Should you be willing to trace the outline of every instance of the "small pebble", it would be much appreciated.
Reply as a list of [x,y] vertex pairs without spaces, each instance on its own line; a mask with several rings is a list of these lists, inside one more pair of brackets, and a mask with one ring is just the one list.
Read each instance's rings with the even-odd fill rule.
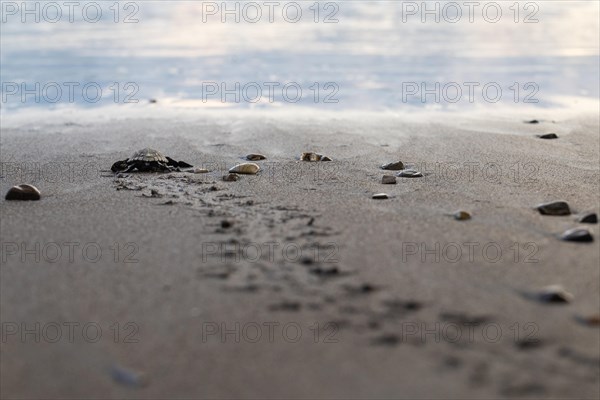
[[584,223],[596,224],[598,221],[597,214],[595,213],[587,213],[589,214],[582,215],[579,220],[579,222]]
[[375,194],[371,197],[374,199],[380,200],[384,199],[388,199],[390,197],[385,193],[377,193],[379,194]]
[[340,274],[338,267],[318,267],[311,269],[310,272],[316,275],[327,277],[336,276]]
[[303,154],[302,152],[300,159],[303,161],[315,162],[318,161],[332,161],[332,159],[324,155],[312,152],[304,152]]
[[257,161],[264,160],[267,158],[263,155],[261,154],[257,154],[251,153],[253,154],[248,154],[246,157],[247,160],[252,161]]
[[376,290],[376,289],[373,285],[366,283],[364,284],[362,284],[359,289],[362,293],[370,293]]
[[558,136],[554,133],[547,133],[549,134],[538,135],[538,138],[543,139],[558,139]]
[[536,338],[525,338],[515,342],[515,344],[519,349],[524,350],[530,350],[534,349],[539,348],[543,345],[543,343],[540,339]]
[[592,315],[578,318],[582,323],[588,326],[595,327],[596,327],[600,326],[600,314],[595,314],[597,315]]
[[294,301],[283,301],[283,302],[276,304],[272,304],[269,308],[270,311],[300,311],[302,305],[298,302]]
[[314,263],[314,260],[310,257],[305,256],[300,259],[300,262],[305,265],[310,265]]
[[382,184],[396,184],[396,177],[391,175],[384,175],[382,178]]
[[142,196],[152,198],[161,198],[164,196],[156,189],[151,189],[150,192],[150,194],[147,194],[143,193]]
[[536,207],[539,212],[543,215],[550,215],[559,216],[570,215],[571,213],[568,203],[561,201],[552,202],[541,204]]
[[155,99],[149,99],[149,103],[154,104],[158,103],[157,102],[157,100]]
[[382,334],[382,335],[373,339],[372,339],[371,343],[374,345],[389,346],[393,346],[397,345],[402,342],[401,341],[400,337],[398,335],[394,334]]
[[225,229],[229,228],[233,225],[232,222],[231,222],[227,220],[222,220],[221,223],[221,227]]
[[260,168],[257,164],[251,163],[244,163],[236,165],[229,170],[230,173],[243,174],[256,174],[260,169]]
[[533,124],[538,124],[539,122],[538,120],[534,119],[533,120],[527,121],[526,122],[526,123]]
[[393,162],[382,165],[381,166],[380,168],[384,170],[392,170],[397,171],[402,170],[404,169],[404,165],[403,162],[399,161],[395,162]]
[[233,182],[239,180],[239,176],[233,173],[229,173],[231,174],[225,175],[223,177],[223,181],[229,182]]
[[126,386],[137,387],[142,387],[147,385],[147,381],[144,375],[130,370],[120,366],[113,366],[111,370],[111,374],[114,381],[118,383]]
[[20,184],[22,185],[13,186],[7,193],[5,197],[6,200],[13,200],[32,201],[41,199],[41,192],[35,187],[31,185],[25,184]]
[[416,178],[421,177],[423,176],[421,172],[415,170],[409,169],[407,169],[397,174],[398,177],[411,178]]
[[197,174],[202,174],[209,173],[210,171],[206,169],[202,168],[197,168],[195,169],[194,169],[190,172]]
[[453,214],[454,219],[459,220],[467,220],[471,219],[471,214],[465,211],[458,211]]
[[581,228],[576,228],[565,231],[560,237],[563,241],[583,242],[591,242],[594,240],[592,235],[589,230]]
[[567,303],[571,302],[574,298],[572,294],[566,291],[562,286],[558,285],[552,285],[541,289],[537,296],[540,301],[546,303]]

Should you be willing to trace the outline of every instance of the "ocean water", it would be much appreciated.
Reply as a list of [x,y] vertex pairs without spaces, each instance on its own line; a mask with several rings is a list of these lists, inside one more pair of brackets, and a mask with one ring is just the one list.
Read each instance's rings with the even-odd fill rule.
[[470,2],[430,1],[245,2],[159,1],[87,1],[68,6],[63,2],[15,2],[1,1],[0,52],[3,114],[19,108],[99,107],[115,103],[130,107],[155,101],[160,105],[191,108],[283,108],[306,107],[327,110],[350,110],[457,109],[505,106],[547,108],[595,104],[600,94],[599,2],[574,0]]

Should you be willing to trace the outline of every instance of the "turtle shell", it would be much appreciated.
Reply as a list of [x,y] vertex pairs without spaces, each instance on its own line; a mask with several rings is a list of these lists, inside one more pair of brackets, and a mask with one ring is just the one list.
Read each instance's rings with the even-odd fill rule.
[[168,159],[160,152],[156,150],[148,148],[145,148],[134,153],[128,160],[128,162],[139,161],[148,162],[152,162],[154,161],[164,163],[168,163]]

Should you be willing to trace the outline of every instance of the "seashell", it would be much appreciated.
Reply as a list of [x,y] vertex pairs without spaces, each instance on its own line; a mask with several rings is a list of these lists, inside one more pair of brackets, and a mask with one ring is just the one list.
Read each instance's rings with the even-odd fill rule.
[[394,162],[382,165],[381,166],[380,168],[384,170],[393,170],[395,171],[404,169],[404,165],[403,162],[399,161],[395,162]]
[[396,177],[392,175],[384,175],[382,178],[382,184],[396,184]]
[[471,214],[465,211],[458,211],[454,213],[453,216],[455,220],[467,220],[471,219]]
[[538,138],[543,139],[558,139],[558,136],[554,133],[547,133],[549,134],[538,135]]
[[572,294],[566,291],[562,286],[558,285],[551,285],[541,289],[537,296],[538,300],[542,302],[549,303],[567,303],[571,302],[574,298]]
[[246,156],[246,159],[250,161],[256,161],[265,160],[266,158],[264,155],[260,154],[251,153]]
[[253,163],[244,163],[236,165],[229,170],[229,173],[244,174],[256,174],[260,169],[260,168],[257,164]]
[[555,216],[570,215],[571,213],[568,203],[561,201],[552,202],[541,204],[536,207],[539,212],[543,215],[553,215]]
[[207,169],[201,168],[196,168],[189,172],[191,172],[195,174],[203,174],[211,172]]
[[585,214],[580,217],[579,222],[583,223],[587,223],[596,224],[598,221],[597,214],[595,213],[587,213],[589,214]]
[[27,184],[20,184],[22,185],[13,186],[7,193],[5,197],[6,200],[13,200],[32,201],[41,199],[41,192],[35,187],[31,185]]
[[594,240],[592,235],[589,230],[581,228],[575,228],[565,231],[559,238],[565,241],[582,242],[591,242]]
[[308,161],[312,162],[321,161],[332,161],[332,159],[326,156],[324,156],[320,154],[312,152],[303,152],[300,158],[303,161]]
[[230,182],[236,181],[239,180],[239,176],[233,173],[229,173],[231,174],[225,175],[223,177],[223,181]]
[[404,170],[397,174],[398,177],[411,178],[416,178],[421,177],[423,176],[421,172],[415,170],[409,169],[405,170]]
[[372,197],[372,199],[382,200],[383,199],[387,199],[390,197],[385,193],[377,193],[379,194],[374,194]]

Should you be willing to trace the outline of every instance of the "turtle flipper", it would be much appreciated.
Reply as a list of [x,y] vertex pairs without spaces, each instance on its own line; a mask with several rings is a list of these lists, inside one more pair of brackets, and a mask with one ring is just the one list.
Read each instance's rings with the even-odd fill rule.
[[171,172],[172,167],[171,167],[163,162],[153,161],[152,161],[145,164],[144,172]]
[[194,166],[183,161],[179,161],[178,163],[178,167],[183,168],[191,168]]
[[169,157],[165,157],[168,161],[167,165],[177,168],[190,168],[194,166],[182,161],[177,161]]
[[131,172],[136,169],[138,165],[134,162],[135,163],[128,164],[126,169],[120,172],[127,173]]

